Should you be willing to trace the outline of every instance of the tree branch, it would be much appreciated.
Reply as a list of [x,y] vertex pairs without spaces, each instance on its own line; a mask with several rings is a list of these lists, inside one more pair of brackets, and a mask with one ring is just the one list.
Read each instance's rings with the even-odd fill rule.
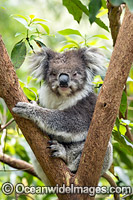
[[10,166],[10,167],[14,167],[13,168],[25,171],[34,176],[40,179],[35,172],[33,166],[25,161],[19,160],[20,159],[11,158],[13,157],[6,155],[8,154],[0,154],[0,161]]
[[120,19],[122,11],[122,6],[120,5],[121,6],[116,6],[114,7],[110,2],[110,0],[107,0],[108,16],[109,20],[109,24],[110,28],[113,41],[113,46],[115,46],[116,41],[119,31],[121,24]]
[[[35,124],[28,120],[19,117],[12,112],[12,108],[14,107],[17,102],[28,102],[19,84],[18,79],[5,47],[1,37],[0,35],[0,97],[2,97],[5,101],[10,111],[22,132],[33,151],[40,164],[48,177],[52,185],[56,185],[57,183],[60,185],[64,184],[68,185],[71,178],[71,176],[70,172],[67,168],[63,161],[60,159],[54,159],[49,156],[49,152],[47,148],[48,136],[47,138],[46,134],[44,139],[44,135],[35,125]],[[62,200],[65,199],[69,198],[70,194],[66,194],[66,196],[62,195],[58,195]]]
[[124,19],[118,35],[117,39],[106,76],[98,98],[93,116],[85,145],[76,177],[76,181],[81,185],[86,185],[97,186],[99,179],[107,146],[109,141],[119,108],[121,100],[122,92],[128,76],[133,60],[133,14],[130,13],[128,8],[125,13]]

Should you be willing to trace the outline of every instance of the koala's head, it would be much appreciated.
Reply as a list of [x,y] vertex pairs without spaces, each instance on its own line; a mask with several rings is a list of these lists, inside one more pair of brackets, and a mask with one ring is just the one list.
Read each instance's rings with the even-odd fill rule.
[[97,74],[99,74],[106,70],[103,66],[103,62],[104,58],[102,54],[100,54],[98,50],[95,48],[89,48],[85,47],[80,49],[74,50],[70,50],[63,53],[58,53],[46,48],[32,57],[32,73],[34,77],[38,78],[39,81],[44,80],[47,85],[56,95],[63,96],[68,96],[72,95],[81,90],[88,87],[88,91],[91,90],[93,77]]

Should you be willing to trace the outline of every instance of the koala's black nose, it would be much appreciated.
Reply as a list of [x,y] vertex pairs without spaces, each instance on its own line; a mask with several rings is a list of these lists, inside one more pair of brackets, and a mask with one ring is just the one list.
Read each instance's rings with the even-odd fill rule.
[[59,83],[60,87],[68,87],[69,79],[69,75],[64,73],[61,73],[59,76]]

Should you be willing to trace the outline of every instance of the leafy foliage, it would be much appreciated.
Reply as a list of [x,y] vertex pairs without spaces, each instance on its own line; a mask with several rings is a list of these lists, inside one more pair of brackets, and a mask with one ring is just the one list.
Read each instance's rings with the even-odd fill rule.
[[[29,15],[29,16],[27,19],[25,16],[19,15],[14,15],[14,19],[21,23],[25,28],[25,30],[24,37],[14,46],[12,51],[11,54],[11,58],[15,68],[17,69],[18,68],[23,64],[26,54],[26,41],[34,53],[33,45],[32,47],[31,43],[32,39],[39,47],[45,47],[45,44],[42,42],[38,40],[36,40],[37,37],[41,37],[43,35],[48,35],[50,34],[49,27],[43,23],[47,22],[46,21],[46,20],[38,18],[34,18],[36,17],[33,15]],[[37,26],[38,25],[40,25],[43,29],[46,32],[39,32]],[[16,36],[21,35],[21,33],[17,33]],[[32,34],[28,33],[31,32],[32,32]]]
[[[90,23],[96,22],[99,26],[107,31],[108,31],[108,27],[105,25],[103,21],[96,17],[97,14],[102,5],[101,0],[96,1],[94,0],[90,1],[89,7],[89,11],[88,9],[85,5],[84,6],[80,0],[76,1],[78,0],[73,0],[69,1],[67,0],[63,0],[63,5],[66,6],[70,14],[72,14],[75,20],[79,23],[81,19],[82,15],[82,13],[85,13],[89,18]],[[105,7],[105,4],[104,5]]]

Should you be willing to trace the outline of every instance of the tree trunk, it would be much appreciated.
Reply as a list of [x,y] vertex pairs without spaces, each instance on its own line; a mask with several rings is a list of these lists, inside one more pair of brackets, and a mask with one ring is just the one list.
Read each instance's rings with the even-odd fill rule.
[[[116,118],[120,103],[122,92],[127,79],[133,58],[133,16],[127,9],[122,26],[120,30],[111,60],[104,83],[98,98],[95,110],[91,124],[89,130],[88,136],[86,141],[78,171],[76,175],[71,174],[64,163],[64,162],[59,159],[54,159],[50,157],[48,152],[47,145],[48,138],[47,135],[44,139],[44,134],[30,121],[19,117],[12,112],[12,108],[14,107],[16,103],[20,101],[27,102],[27,100],[23,93],[22,89],[21,89],[13,67],[1,38],[0,39],[0,95],[5,101],[10,111],[15,119],[27,141],[31,147],[43,169],[48,177],[52,185],[54,186],[58,183],[60,186],[64,183],[67,187],[72,183],[77,186],[97,186],[99,179],[104,157],[113,126]],[[67,194],[62,195],[57,193],[59,199],[64,200],[78,200],[95,199],[87,195]]]

